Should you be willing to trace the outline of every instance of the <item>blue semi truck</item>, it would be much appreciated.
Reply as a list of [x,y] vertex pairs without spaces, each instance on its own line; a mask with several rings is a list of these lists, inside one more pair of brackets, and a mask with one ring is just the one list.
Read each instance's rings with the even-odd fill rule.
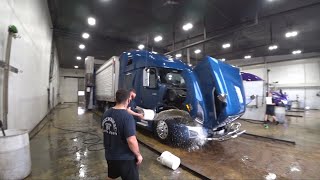
[[96,101],[99,106],[105,107],[109,107],[113,105],[115,101],[115,93],[119,88],[126,89],[135,88],[137,95],[134,102],[140,107],[146,109],[152,109],[156,114],[153,119],[143,120],[138,120],[137,125],[154,132],[155,136],[162,141],[186,141],[199,138],[207,140],[216,140],[220,141],[236,137],[244,132],[240,130],[241,124],[232,122],[240,117],[245,111],[246,106],[244,89],[239,69],[208,56],[193,68],[190,67],[180,60],[155,53],[146,51],[136,50],[122,53],[120,57],[115,56],[111,58],[96,71]]

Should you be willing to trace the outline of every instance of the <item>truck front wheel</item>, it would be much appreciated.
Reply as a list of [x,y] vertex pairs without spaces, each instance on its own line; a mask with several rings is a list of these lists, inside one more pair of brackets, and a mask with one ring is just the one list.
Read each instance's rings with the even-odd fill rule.
[[165,142],[169,141],[170,137],[170,129],[168,123],[164,120],[161,120],[157,121],[157,122],[155,126],[154,132],[156,136],[160,141]]

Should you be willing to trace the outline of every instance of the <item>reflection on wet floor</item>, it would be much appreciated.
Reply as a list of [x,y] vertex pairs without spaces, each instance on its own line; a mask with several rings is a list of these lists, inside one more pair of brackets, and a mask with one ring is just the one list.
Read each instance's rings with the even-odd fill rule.
[[309,111],[303,114],[303,118],[289,117],[284,124],[274,125],[271,124],[267,130],[262,123],[251,123],[240,120],[243,125],[241,129],[246,129],[248,133],[264,136],[295,141],[297,145],[286,144],[258,138],[248,138],[243,136],[230,140],[222,142],[210,142],[198,148],[190,149],[183,149],[158,143],[154,138],[150,138],[150,133],[143,131],[139,131],[138,138],[159,151],[167,150],[181,158],[182,162],[197,171],[213,179],[271,179],[275,177],[278,179],[318,179],[320,176],[320,141],[318,140],[320,137],[319,127],[320,123],[319,119],[320,115],[320,111]]
[[[32,174],[26,179],[102,179],[106,179],[107,175],[107,164],[105,160],[102,142],[102,131],[100,130],[99,117],[94,117],[93,112],[85,112],[83,108],[79,108],[74,104],[64,104],[58,106],[31,134],[32,139],[30,143],[31,147],[32,165]],[[143,163],[139,168],[141,179],[199,179],[188,172],[179,168],[175,172],[159,164],[156,160],[157,154],[140,145],[140,150],[144,157]]]
[[[184,148],[163,144],[154,139],[151,133],[140,129],[137,135],[140,140],[161,152],[165,151],[169,151],[179,157],[184,164],[196,171],[212,179],[266,179],[275,177],[278,179],[318,179],[320,176],[320,131],[320,111],[309,111],[304,113],[298,112],[304,117],[288,117],[284,124],[274,125],[270,125],[268,129],[264,128],[263,124],[255,124],[240,120],[242,124],[242,129],[246,129],[249,133],[282,139],[292,140],[296,142],[296,145],[285,144],[256,138],[248,138],[244,136],[223,142],[209,142],[202,146],[195,148]],[[34,137],[31,141],[32,164],[32,175],[26,179],[105,179],[107,172],[107,165],[104,159],[104,151],[98,150],[103,148],[100,139],[102,135],[99,124],[100,117],[90,112],[84,112],[74,104],[65,104],[57,107],[38,128],[41,132],[30,134]],[[175,172],[161,165],[156,161],[157,155],[153,152],[141,145],[140,144],[141,151],[144,157],[144,161],[140,168],[140,175],[141,179],[197,179],[196,177],[180,168]],[[64,128],[68,130],[61,130]]]
[[293,117],[291,116],[287,117],[283,124],[276,125],[271,123],[267,129],[263,128],[261,124],[251,123],[247,121],[240,121],[242,124],[242,128],[248,130],[246,131],[250,133],[268,137],[289,140],[297,142],[297,146],[304,146],[304,149],[308,149],[313,151],[315,147],[320,147],[320,140],[319,142],[320,134],[319,130],[320,128],[320,111],[314,111],[310,110],[310,111],[294,113],[290,112],[291,115],[299,115],[304,117]]

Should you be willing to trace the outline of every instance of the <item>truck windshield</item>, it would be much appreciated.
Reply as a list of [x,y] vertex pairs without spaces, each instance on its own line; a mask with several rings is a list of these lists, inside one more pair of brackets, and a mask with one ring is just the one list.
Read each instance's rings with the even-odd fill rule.
[[185,81],[181,74],[181,71],[170,69],[159,69],[159,74],[161,83],[163,83],[171,85],[176,87],[185,88]]

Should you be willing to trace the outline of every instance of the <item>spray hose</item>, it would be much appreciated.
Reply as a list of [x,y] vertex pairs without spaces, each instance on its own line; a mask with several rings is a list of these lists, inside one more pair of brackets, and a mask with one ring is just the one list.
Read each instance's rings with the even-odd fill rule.
[[5,136],[6,136],[3,125],[2,121],[0,119],[0,127],[2,131],[4,137]]

